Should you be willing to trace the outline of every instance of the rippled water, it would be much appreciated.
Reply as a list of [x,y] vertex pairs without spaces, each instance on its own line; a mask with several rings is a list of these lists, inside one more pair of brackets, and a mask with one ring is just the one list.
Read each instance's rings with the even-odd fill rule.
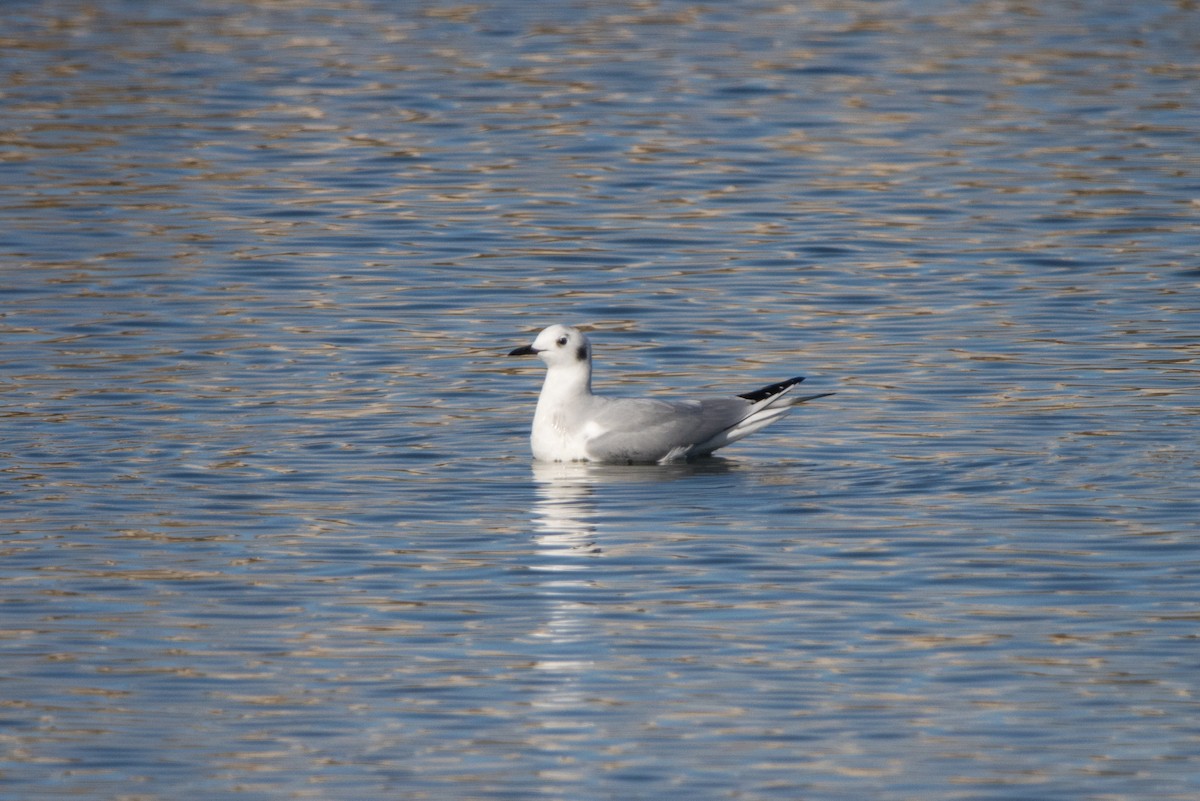
[[[1200,130],[1200,21],[1191,2],[752,2],[206,3],[9,2],[0,36],[0,538],[0,796],[5,798],[936,799],[1191,799],[1200,795],[1198,462]],[[739,392],[801,372],[814,392],[838,392],[708,461],[657,468],[531,464],[526,436],[542,371],[502,355],[557,320],[591,328],[602,389],[625,394]]]

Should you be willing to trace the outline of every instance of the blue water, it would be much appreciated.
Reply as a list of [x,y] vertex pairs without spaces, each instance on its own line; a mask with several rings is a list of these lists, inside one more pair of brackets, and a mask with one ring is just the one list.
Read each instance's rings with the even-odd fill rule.
[[[768,2],[194,3],[56,2],[6,3],[0,62],[0,799],[684,799],[1164,801],[1200,797],[1199,505],[1200,215],[1200,18],[1190,3]],[[598,390],[627,395],[737,393],[800,373],[825,398],[703,463],[650,467],[533,464],[526,442],[542,369],[503,355],[552,321],[585,325],[595,343]]]

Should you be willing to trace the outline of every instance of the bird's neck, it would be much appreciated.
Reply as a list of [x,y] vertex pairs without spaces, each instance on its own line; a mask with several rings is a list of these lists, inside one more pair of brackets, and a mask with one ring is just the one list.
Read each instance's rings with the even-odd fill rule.
[[559,366],[548,371],[546,377],[541,394],[541,401],[552,404],[564,402],[582,396],[588,396],[592,395],[591,384],[591,369],[589,361],[576,364]]

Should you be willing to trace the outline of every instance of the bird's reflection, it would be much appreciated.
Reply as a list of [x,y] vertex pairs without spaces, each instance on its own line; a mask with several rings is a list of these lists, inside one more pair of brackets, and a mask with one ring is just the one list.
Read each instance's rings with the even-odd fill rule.
[[588,463],[538,463],[533,464],[533,473],[537,499],[533,508],[533,522],[540,560],[534,568],[547,571],[578,571],[587,569],[586,558],[600,553],[592,540],[596,528],[590,520],[594,515],[592,502],[594,480]]
[[[546,618],[531,634],[551,644],[536,664],[537,669],[568,672],[585,670],[605,648],[603,626],[590,618],[597,616],[596,605],[610,596],[615,584],[604,562],[605,553],[596,505],[597,492],[608,485],[620,492],[621,485],[643,487],[649,483],[680,480],[691,476],[729,471],[732,463],[716,458],[689,463],[666,465],[621,466],[586,463],[533,463],[536,499],[532,509],[532,523],[537,550],[529,569],[544,576],[537,586],[539,595],[548,601]],[[555,704],[565,700],[557,696]]]
[[[532,521],[537,549],[529,569],[544,575],[537,585],[539,595],[548,602],[546,616],[540,626],[530,633],[548,644],[533,666],[539,670],[556,672],[565,679],[590,667],[595,655],[588,638],[589,590],[595,579],[589,570],[603,551],[595,542],[594,508],[592,501],[594,491],[587,465],[576,463],[536,463],[533,468],[536,498],[532,511]],[[576,699],[568,682],[541,697],[536,705],[558,707],[569,705]]]
[[732,469],[725,459],[710,459],[677,465],[618,466],[583,463],[536,463],[532,466],[535,495],[530,517],[536,547],[529,564],[543,612],[528,638],[534,655],[529,665],[536,677],[529,703],[532,713],[525,718],[525,737],[530,749],[555,767],[543,774],[542,796],[562,798],[586,776],[581,768],[572,767],[582,753],[591,752],[593,740],[611,735],[596,729],[596,704],[604,704],[612,677],[623,673],[622,632],[613,630],[619,606],[625,602],[624,583],[629,580],[621,547],[604,540],[621,534],[605,530],[609,506],[631,504],[629,495],[657,482],[681,480],[702,473],[719,473]]
[[638,485],[674,481],[702,474],[709,475],[731,471],[735,463],[721,458],[709,458],[697,461],[662,465],[609,465],[584,462],[534,462],[532,467],[537,498],[532,511],[534,528],[540,555],[547,560],[538,569],[550,571],[571,571],[588,569],[586,558],[602,554],[602,548],[596,541],[595,511],[593,499],[600,486]]

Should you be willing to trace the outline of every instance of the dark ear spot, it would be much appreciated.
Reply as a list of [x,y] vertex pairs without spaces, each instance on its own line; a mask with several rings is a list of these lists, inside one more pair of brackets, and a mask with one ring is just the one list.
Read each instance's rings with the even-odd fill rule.
[[577,350],[577,360],[582,362],[587,360],[588,356],[588,349],[586,345],[580,345]]

